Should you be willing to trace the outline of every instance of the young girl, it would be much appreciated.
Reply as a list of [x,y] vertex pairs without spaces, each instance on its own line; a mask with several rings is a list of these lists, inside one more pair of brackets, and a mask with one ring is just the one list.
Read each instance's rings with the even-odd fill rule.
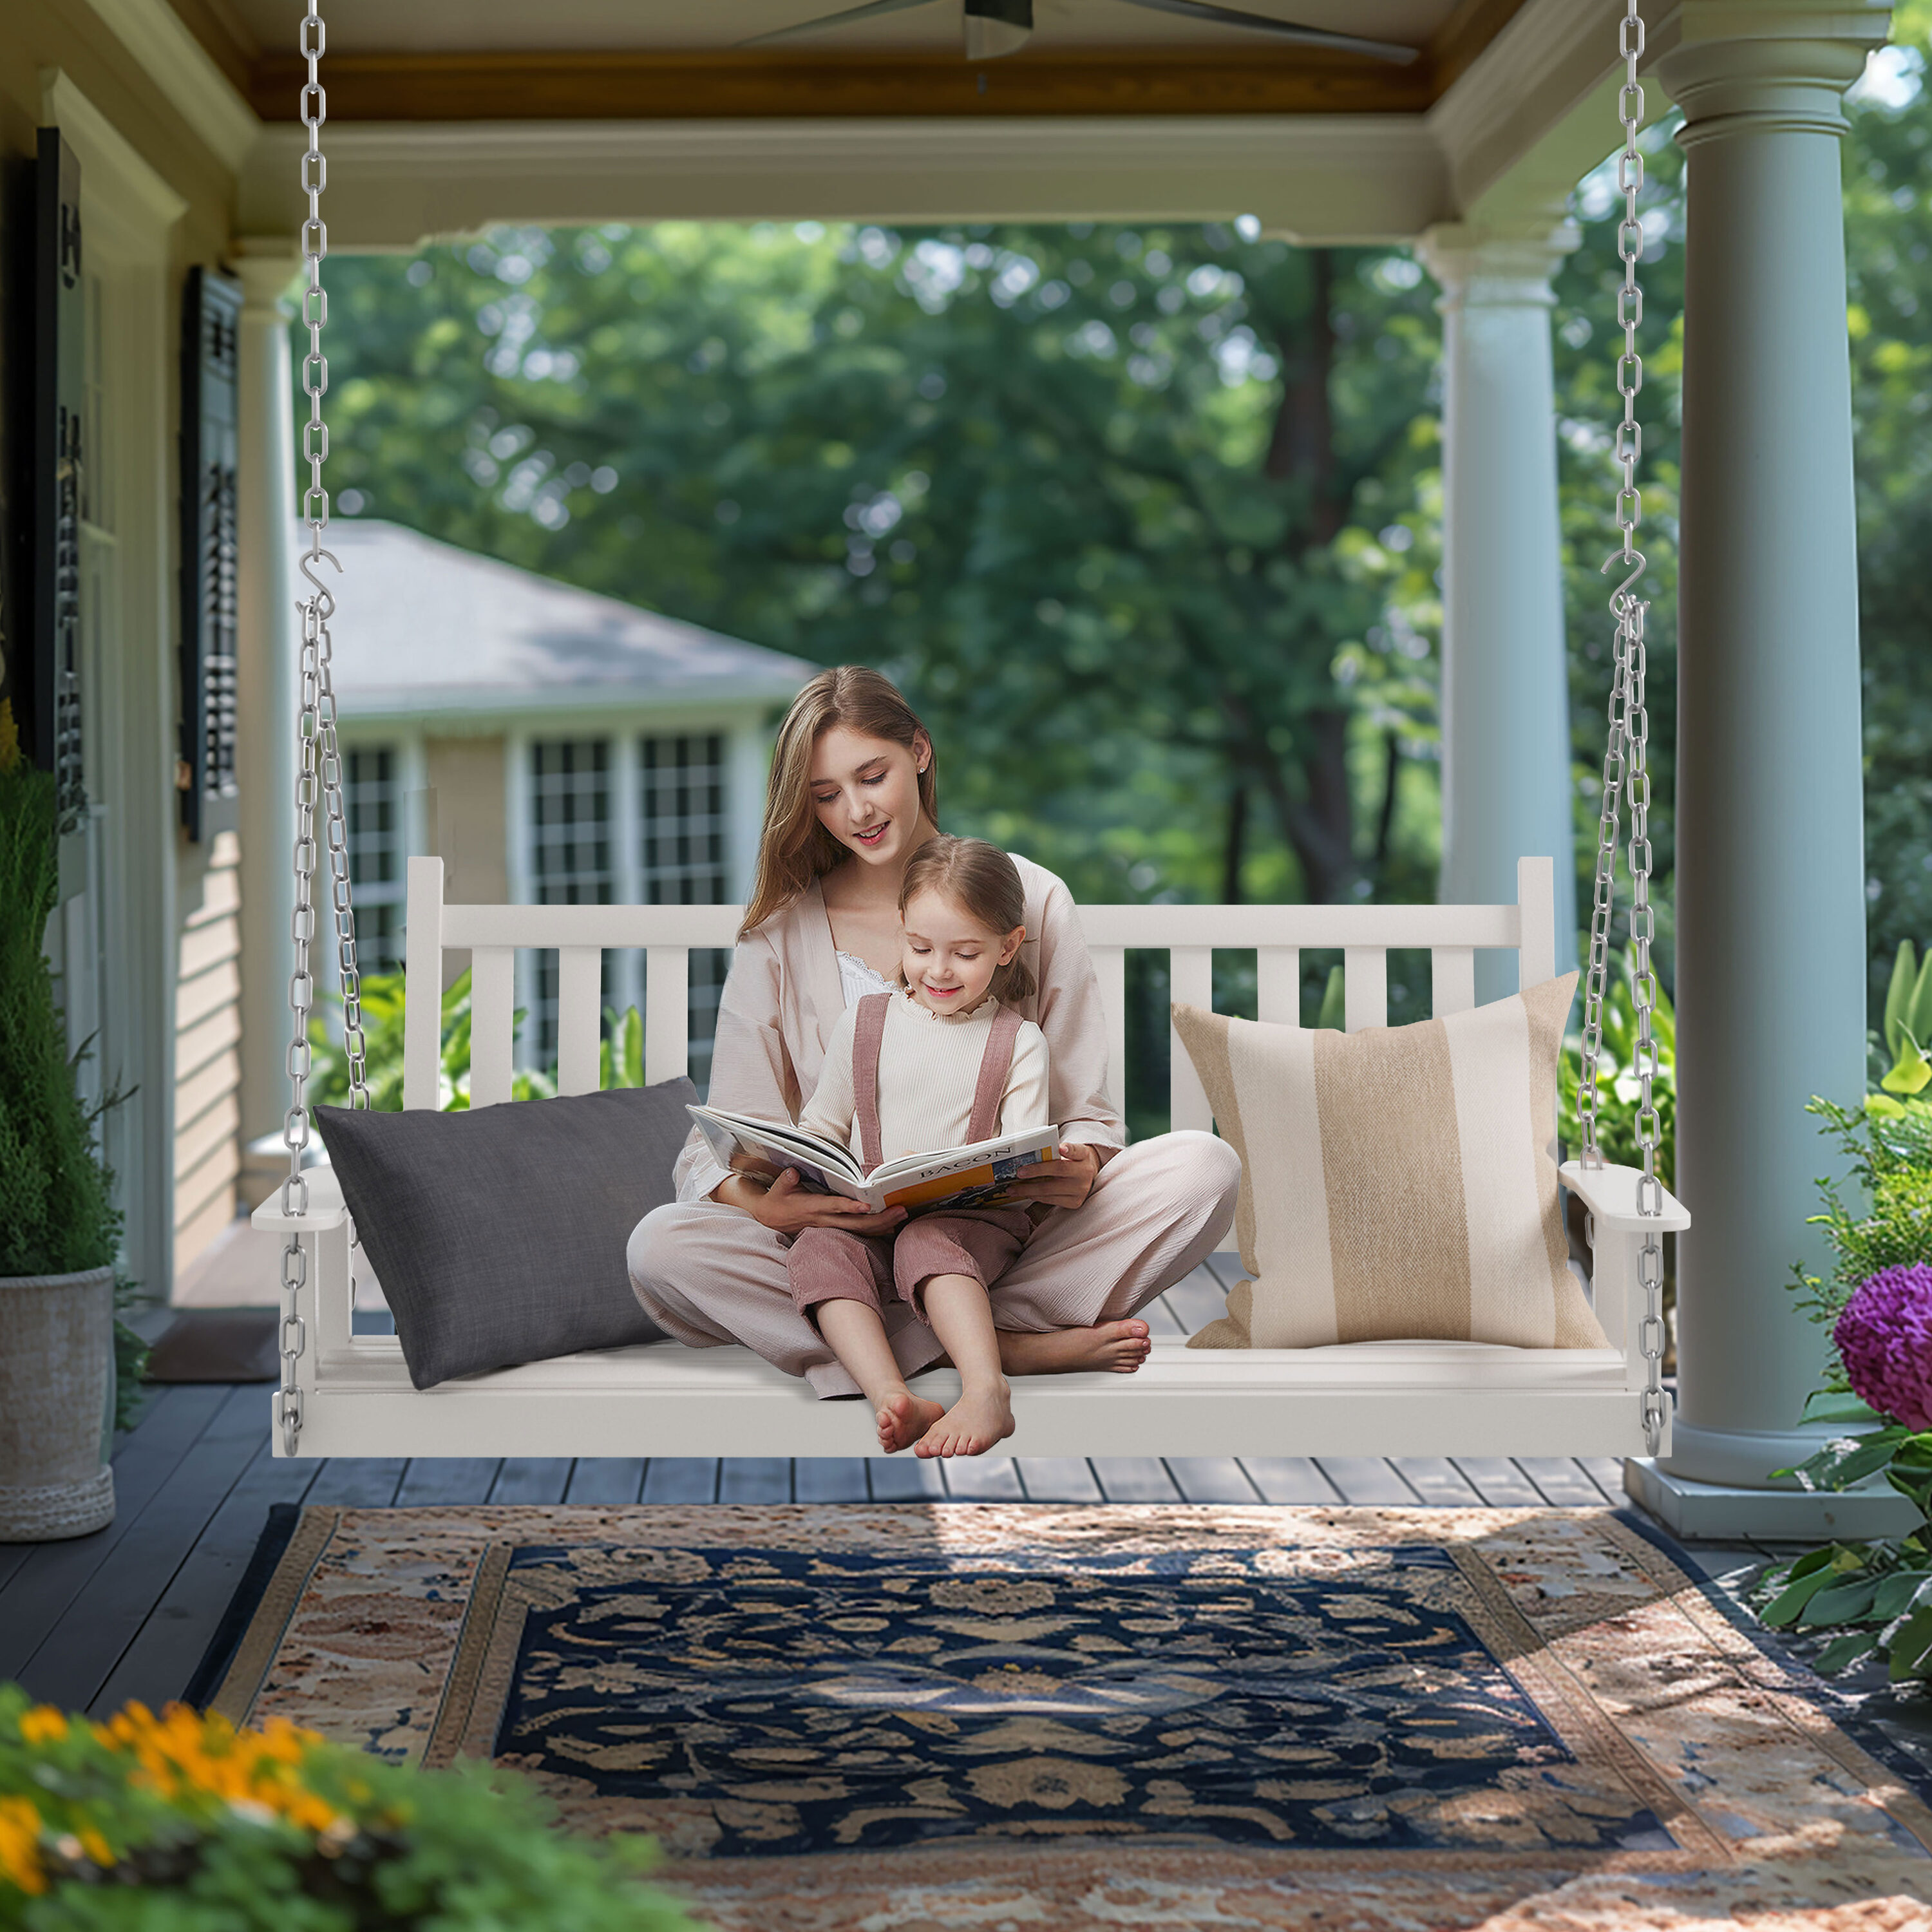
[[[886,1158],[966,1144],[1048,1124],[1048,1052],[1043,1034],[1010,1005],[1033,992],[1032,979],[1017,956],[1025,937],[1024,888],[1006,854],[980,840],[934,836],[908,862],[900,895],[902,991],[871,994],[844,1009],[826,1046],[824,1074],[800,1124],[850,1147],[868,1172]],[[864,1235],[831,1227],[806,1227],[791,1242],[787,1268],[794,1306],[815,1325],[874,1406],[880,1448],[890,1454],[913,1443],[921,1456],[981,1454],[1013,1432],[1013,1420],[988,1291],[1024,1245],[1033,1225],[1024,1207],[934,1210],[888,1233]],[[897,1294],[932,1327],[962,1376],[962,1398],[950,1410],[910,1393],[885,1333],[882,1298]]]

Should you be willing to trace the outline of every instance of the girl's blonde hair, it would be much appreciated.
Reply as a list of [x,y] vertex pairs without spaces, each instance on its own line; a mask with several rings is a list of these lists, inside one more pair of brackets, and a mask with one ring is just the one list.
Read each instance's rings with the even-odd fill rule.
[[[928,891],[950,902],[987,931],[1003,936],[1025,923],[1024,889],[1017,868],[1006,852],[983,840],[940,835],[928,841],[909,860],[898,902],[902,916],[914,896]],[[1017,952],[1011,962],[994,969],[989,990],[992,998],[1017,1003],[1030,998],[1036,988],[1034,976]]]
[[[778,732],[768,782],[765,812],[752,894],[740,929],[741,939],[776,913],[789,906],[846,856],[847,848],[819,823],[811,791],[811,768],[815,745],[825,732],[837,727],[916,751],[918,740],[931,737],[896,687],[879,672],[864,666],[844,665],[825,670],[812,680],[795,698]],[[935,758],[931,756],[917,780],[920,807],[928,821],[937,826]]]

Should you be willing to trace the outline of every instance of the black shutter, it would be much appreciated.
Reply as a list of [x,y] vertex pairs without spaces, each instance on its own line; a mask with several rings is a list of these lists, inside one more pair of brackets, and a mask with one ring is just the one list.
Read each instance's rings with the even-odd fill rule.
[[32,476],[31,649],[16,670],[22,673],[17,712],[37,764],[55,773],[63,830],[73,828],[86,808],[80,631],[80,536],[83,477],[84,312],[78,160],[56,128],[39,129],[34,194]]
[[244,296],[241,285],[212,271],[195,267],[188,276],[182,337],[182,391],[181,675],[181,802],[184,824],[190,838],[202,839],[236,824],[238,393],[238,319]]

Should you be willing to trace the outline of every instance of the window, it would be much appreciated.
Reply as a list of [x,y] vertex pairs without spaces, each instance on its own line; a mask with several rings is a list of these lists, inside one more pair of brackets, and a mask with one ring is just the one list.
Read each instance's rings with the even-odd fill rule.
[[[344,754],[344,801],[359,970],[364,973],[394,972],[402,968],[404,884],[404,843],[397,754],[392,747],[350,748]],[[315,893],[317,938],[328,958],[334,956],[325,849],[320,852]]]
[[[728,901],[724,740],[720,734],[644,737],[640,746],[640,846],[642,898],[647,904],[722,904]],[[701,1090],[706,1090],[718,1006],[730,955],[722,949],[694,950],[689,956],[688,1031],[692,1076]]]
[[[532,746],[532,882],[538,904],[610,903],[614,894],[608,743],[598,740],[539,742]],[[548,1067],[556,1053],[558,968],[554,950],[538,952],[536,1018],[538,1063]],[[605,997],[609,998],[610,961],[605,958]]]

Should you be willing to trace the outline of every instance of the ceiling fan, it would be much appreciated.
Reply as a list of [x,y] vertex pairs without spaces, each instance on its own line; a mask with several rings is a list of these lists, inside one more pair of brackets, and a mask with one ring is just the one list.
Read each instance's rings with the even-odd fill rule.
[[[1408,65],[1420,56],[1418,48],[1287,22],[1202,0],[1121,0],[1121,3],[1220,26],[1260,32],[1300,44],[1354,52],[1397,64]],[[968,61],[983,61],[1012,53],[1024,44],[1034,31],[1034,0],[962,0],[965,53]],[[868,0],[867,3],[757,36],[737,44],[746,46],[769,44],[820,32],[826,28],[934,3],[938,0]]]

